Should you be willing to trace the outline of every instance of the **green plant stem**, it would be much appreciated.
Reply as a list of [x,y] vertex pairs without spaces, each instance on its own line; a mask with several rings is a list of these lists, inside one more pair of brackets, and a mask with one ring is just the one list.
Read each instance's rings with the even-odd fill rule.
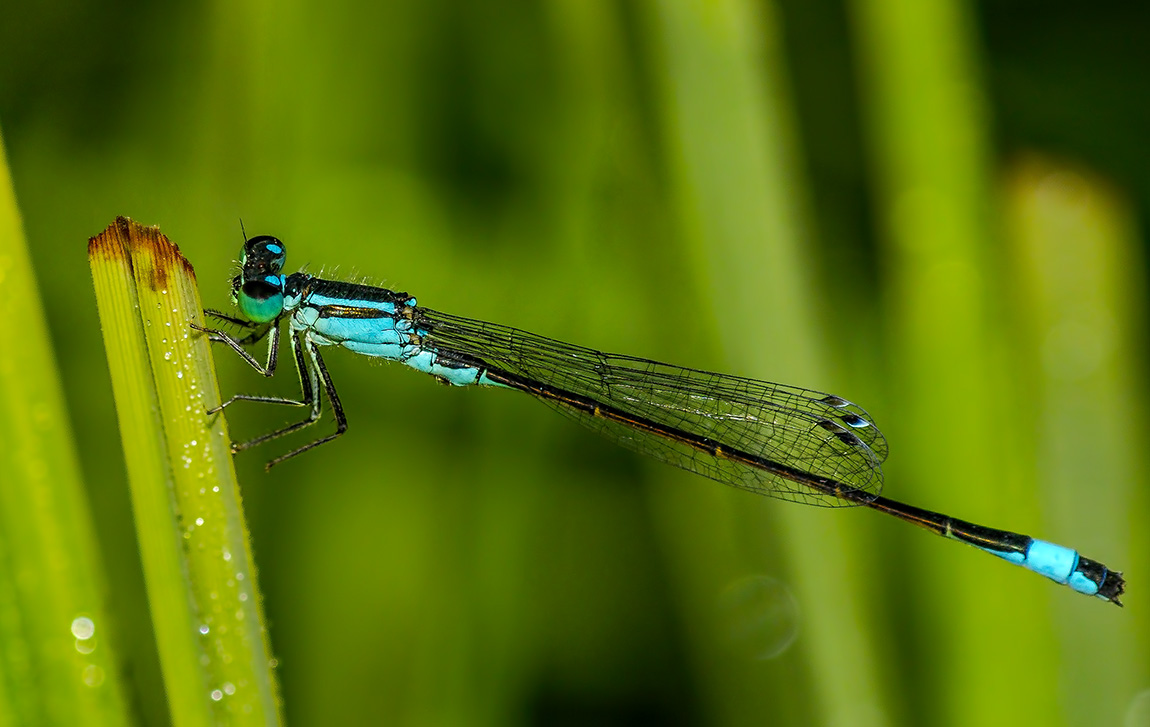
[[120,218],[89,243],[89,254],[116,401],[151,612],[173,725],[250,725],[279,723],[279,698],[257,590],[253,562],[223,419],[204,413],[220,400],[207,339],[191,330],[189,323],[202,323],[200,299],[191,265],[160,231]]

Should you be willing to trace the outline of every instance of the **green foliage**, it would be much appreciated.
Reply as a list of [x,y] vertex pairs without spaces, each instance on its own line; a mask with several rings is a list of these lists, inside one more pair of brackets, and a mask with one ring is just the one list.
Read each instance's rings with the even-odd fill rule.
[[0,302],[0,512],[0,725],[130,725],[116,653],[121,650],[117,626],[109,616],[105,593],[107,587],[76,458],[76,443],[71,433],[49,335],[22,230],[3,147],[0,140]]

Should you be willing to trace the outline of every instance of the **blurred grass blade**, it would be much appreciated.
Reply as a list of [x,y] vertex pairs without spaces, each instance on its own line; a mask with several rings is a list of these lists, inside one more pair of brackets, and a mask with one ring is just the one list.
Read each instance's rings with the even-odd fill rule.
[[279,723],[278,692],[256,587],[255,572],[222,417],[207,417],[204,410],[218,401],[218,389],[206,338],[193,334],[189,322],[201,322],[201,307],[193,271],[176,246],[155,228],[144,227],[122,217],[89,242],[89,256],[103,330],[129,476],[134,513],[148,595],[173,725],[250,725]]
[[[1023,429],[1035,434],[1037,480],[1042,483],[1042,510],[1050,533],[1132,574],[1146,574],[1148,546],[1140,515],[1147,512],[1144,442],[1147,438],[1145,368],[1145,264],[1132,208],[1121,193],[1100,177],[1032,154],[1019,160],[1010,171],[1005,184],[1006,219],[1020,313],[1019,331],[1032,352],[1022,360],[1030,364],[1023,377],[1032,390],[1031,422]],[[1111,689],[1134,695],[1148,678],[1144,660],[1150,635],[1145,619],[1106,619],[1093,626],[1088,642],[1065,633],[1056,643],[1061,653],[1059,679],[1078,686],[1062,697],[1069,724],[1120,724],[1128,705],[1121,700],[1098,700],[1096,695]],[[1090,605],[1073,598],[1055,601],[1066,622],[1080,623]],[[1095,653],[1107,653],[1105,661],[1092,658]]]
[[[811,230],[806,215],[806,184],[797,161],[798,138],[774,3],[724,2],[664,2],[653,5],[654,30],[665,50],[659,57],[663,123],[677,210],[705,306],[713,306],[720,349],[730,354],[722,368],[839,391],[822,371],[823,354],[812,292]],[[733,493],[710,491],[691,496],[674,516],[682,574],[693,579],[692,593],[716,592],[725,587],[714,582],[726,567],[733,574],[777,568],[783,552],[791,572],[788,581],[805,622],[819,625],[803,632],[801,646],[815,678],[805,685],[814,697],[794,717],[798,723],[855,724],[860,710],[885,717],[888,712],[883,686],[871,676],[878,656],[872,633],[853,626],[867,620],[859,594],[864,586],[862,551],[847,519],[831,520],[816,508],[773,507],[739,498]],[[760,675],[737,667],[719,671],[715,654],[697,659],[713,691],[712,703],[745,714],[768,714],[800,680],[796,675],[780,675],[772,690],[753,683]],[[699,504],[704,497],[728,502],[753,547],[724,550],[712,538],[724,528],[716,513],[708,523]],[[699,641],[701,649],[720,642],[712,638]],[[702,621],[702,604],[690,620]],[[727,588],[742,588],[733,578]]]
[[0,141],[0,314],[0,401],[4,408],[0,420],[0,576],[0,725],[130,725],[102,596],[106,586],[88,505],[80,476],[60,384],[3,149]]
[[[979,50],[968,3],[955,1],[855,0],[851,5],[860,59],[881,229],[881,253],[889,288],[886,298],[890,329],[892,417],[884,418],[884,430],[899,444],[887,467],[887,494],[991,526],[1050,536],[1022,514],[1019,506],[1036,501],[1027,483],[1009,468],[1020,423],[1003,355],[1009,339],[1000,305],[999,270],[1001,251],[993,221],[992,156],[986,133],[988,116],[982,102]],[[940,649],[949,655],[920,677],[910,700],[920,719],[937,719],[938,704],[953,724],[1054,723],[1057,703],[1018,701],[1019,676],[1009,660],[987,660],[983,644],[1008,641],[1019,653],[1042,655],[1049,625],[1042,601],[1027,609],[1007,607],[1017,601],[1005,594],[1049,586],[957,547],[923,541],[921,534],[900,529],[909,581],[914,582],[914,607],[924,616],[909,622],[910,664],[927,661]],[[1050,660],[1038,659],[1024,677],[1048,684],[1055,680]]]

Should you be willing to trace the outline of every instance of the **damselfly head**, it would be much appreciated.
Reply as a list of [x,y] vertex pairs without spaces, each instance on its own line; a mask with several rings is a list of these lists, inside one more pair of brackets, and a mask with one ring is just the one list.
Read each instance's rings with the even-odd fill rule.
[[261,323],[272,322],[282,313],[284,278],[280,273],[285,261],[285,249],[282,242],[272,236],[257,236],[246,241],[240,255],[241,274],[233,280],[233,296],[241,312],[251,321]]
[[247,240],[242,248],[240,260],[245,280],[264,277],[268,274],[278,274],[285,263],[285,248],[282,242],[275,237],[263,235],[254,237]]

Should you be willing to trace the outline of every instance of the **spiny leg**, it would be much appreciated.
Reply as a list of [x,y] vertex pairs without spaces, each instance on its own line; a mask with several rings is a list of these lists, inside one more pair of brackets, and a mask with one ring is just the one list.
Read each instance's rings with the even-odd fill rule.
[[[194,329],[208,334],[209,340],[228,344],[235,351],[253,368],[264,376],[269,377],[273,376],[277,367],[280,330],[279,318],[268,326],[242,339],[237,339],[226,332],[221,330],[206,328],[193,323],[189,326]],[[266,364],[262,365],[249,353],[245,350],[244,346],[257,340],[270,331],[267,360]],[[209,413],[214,413],[240,397],[234,397]],[[250,328],[256,324],[249,324]]]
[[347,430],[347,420],[334,384],[316,345],[311,341],[307,339],[306,344],[316,375],[316,381],[312,384],[315,389],[316,403],[313,409],[313,415],[308,420],[275,435],[298,429],[313,423],[319,415],[318,383],[322,381],[324,389],[332,408],[337,427],[336,431],[269,461],[264,468],[268,471],[274,466],[297,455],[331,441],[342,435]]
[[[308,363],[303,350],[302,335],[294,332],[290,334],[301,387],[301,401],[277,397],[266,397],[246,395],[235,395],[228,403],[235,400],[242,400],[298,406],[311,406],[311,411],[306,419],[241,443],[233,443],[232,448],[233,453],[241,451],[307,427],[318,421],[321,413],[321,400],[319,394],[319,379],[310,375]],[[314,350],[314,344],[308,342],[309,350]],[[318,356],[317,352],[313,357],[313,361]]]
[[[314,424],[321,417],[321,407],[318,375],[322,376],[337,419],[337,433],[314,442],[268,463],[268,468],[307,449],[335,438],[346,430],[346,419],[329,374],[314,344],[308,341],[307,345],[313,365],[319,373],[316,378],[310,377],[308,360],[304,357],[302,335],[292,332],[291,340],[301,387],[301,400],[270,396],[238,394],[207,412],[215,413],[237,401],[248,401],[295,406],[311,406],[311,411],[308,417],[304,420],[241,443],[232,443],[231,450],[235,453],[286,435]],[[278,320],[264,330],[260,330],[245,339],[237,339],[223,331],[205,328],[192,324],[193,328],[209,334],[210,340],[226,343],[238,353],[256,370],[269,377],[274,374],[278,361],[278,346],[280,331]],[[271,330],[267,364],[263,366],[242,347],[244,342],[254,337],[262,337],[267,331]],[[251,323],[220,314],[216,317],[253,328]]]
[[[245,320],[213,309],[204,309],[205,315],[231,324],[246,330],[253,330],[249,335],[237,341],[243,346],[247,346],[256,343],[266,335],[272,327],[268,325]],[[199,327],[193,324],[192,327],[198,330],[208,331],[209,329]]]
[[[310,405],[314,410],[307,420],[244,442],[232,444],[231,451],[235,453],[291,432],[314,423],[319,417],[318,388],[308,375],[307,366],[297,336],[293,332],[292,341],[300,383],[302,400],[273,396],[236,394],[218,406],[208,410],[207,414],[215,414],[237,401],[250,401],[301,407]],[[246,339],[239,340],[222,331],[205,328],[192,324],[193,328],[209,334],[210,340],[226,343],[234,350],[251,366],[265,376],[272,377],[277,367],[280,330],[277,320],[270,326],[256,332],[261,337],[270,329],[268,357],[266,365],[262,365],[241,347]],[[253,324],[220,314],[219,317],[253,327]]]
[[205,308],[203,312],[207,316],[224,321],[245,329],[249,329],[261,327],[265,325],[244,319],[213,309],[209,309]]

